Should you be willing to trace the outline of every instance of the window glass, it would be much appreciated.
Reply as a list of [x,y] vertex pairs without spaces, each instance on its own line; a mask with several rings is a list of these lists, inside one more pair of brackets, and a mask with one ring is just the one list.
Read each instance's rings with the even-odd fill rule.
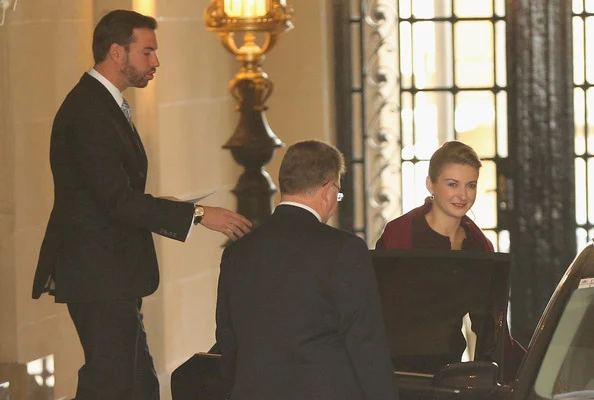
[[459,140],[474,148],[483,162],[479,184],[481,190],[470,215],[486,233],[497,248],[501,241],[503,250],[509,249],[506,238],[498,239],[499,232],[506,232],[504,227],[498,226],[497,201],[498,163],[507,156],[507,89],[505,0],[399,0],[397,10],[400,88],[399,100],[401,134],[400,162],[402,209],[386,219],[390,220],[422,204],[428,194],[425,183],[428,161],[435,150],[446,141]]
[[589,278],[581,281],[579,288],[572,294],[558,323],[534,384],[534,391],[532,399],[582,399],[594,397],[594,279]]
[[[579,251],[584,246],[584,234],[594,221],[594,90],[590,87],[594,81],[594,0],[573,0],[572,36],[573,40],[574,131],[575,171],[576,205],[576,221],[578,225],[576,236]],[[589,239],[593,238],[590,233]]]

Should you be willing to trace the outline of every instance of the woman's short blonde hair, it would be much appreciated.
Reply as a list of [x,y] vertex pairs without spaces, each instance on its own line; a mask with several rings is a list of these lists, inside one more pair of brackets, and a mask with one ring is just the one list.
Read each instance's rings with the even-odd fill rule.
[[482,165],[481,162],[476,153],[470,146],[458,141],[447,141],[439,149],[434,152],[430,160],[429,167],[429,176],[432,182],[436,182],[439,175],[444,166],[451,163],[466,165],[469,165],[479,170]]

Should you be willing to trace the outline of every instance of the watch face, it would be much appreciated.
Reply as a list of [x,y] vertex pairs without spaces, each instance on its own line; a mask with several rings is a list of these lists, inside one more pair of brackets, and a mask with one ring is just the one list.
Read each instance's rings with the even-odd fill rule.
[[195,211],[195,216],[198,217],[202,217],[204,214],[204,208],[201,206],[196,206]]

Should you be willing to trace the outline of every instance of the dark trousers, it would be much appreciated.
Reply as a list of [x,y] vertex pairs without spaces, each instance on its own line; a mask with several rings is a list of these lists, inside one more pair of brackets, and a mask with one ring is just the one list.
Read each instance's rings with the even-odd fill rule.
[[148,347],[140,309],[142,299],[113,301],[80,303],[67,303],[68,309],[75,326],[84,351],[85,363],[79,371],[76,400],[159,400],[159,384]]

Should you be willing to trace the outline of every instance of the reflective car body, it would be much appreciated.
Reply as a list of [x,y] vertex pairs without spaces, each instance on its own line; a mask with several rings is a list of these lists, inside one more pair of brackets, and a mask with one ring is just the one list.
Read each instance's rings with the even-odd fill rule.
[[564,274],[549,302],[536,328],[525,359],[516,381],[511,388],[510,398],[526,400],[559,399],[594,399],[594,243],[590,242],[579,254]]
[[[477,362],[457,363],[446,366],[435,374],[424,378],[431,381],[431,392],[417,398],[444,399],[562,400],[594,399],[594,243],[590,242],[580,253],[569,267],[559,283],[539,321],[529,345],[527,354],[514,382],[508,385],[502,385],[497,380],[497,368],[495,364]],[[409,385],[410,378],[401,379],[397,376],[401,386],[405,387]]]

